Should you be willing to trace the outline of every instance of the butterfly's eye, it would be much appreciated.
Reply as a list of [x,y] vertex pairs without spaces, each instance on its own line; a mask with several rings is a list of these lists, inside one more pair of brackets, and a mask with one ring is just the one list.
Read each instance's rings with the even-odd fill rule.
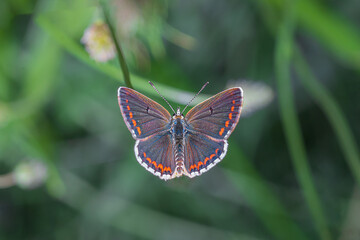
[[211,106],[209,109],[211,116],[213,113],[213,108]]

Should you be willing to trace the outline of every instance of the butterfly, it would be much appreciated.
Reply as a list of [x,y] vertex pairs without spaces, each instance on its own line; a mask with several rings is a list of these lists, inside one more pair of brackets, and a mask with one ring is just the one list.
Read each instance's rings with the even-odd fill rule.
[[[184,116],[178,107],[176,113],[166,99],[160,95],[169,105],[174,112],[173,116],[161,105],[140,93],[132,89],[125,87],[118,88],[118,101],[122,115],[127,127],[136,141],[134,149],[137,161],[146,169],[163,180],[167,180],[185,175],[191,178],[202,174],[210,169],[223,159],[227,152],[228,144],[227,140],[235,128],[239,120],[243,102],[243,92],[240,87],[227,89],[200,103],[194,107]],[[207,85],[205,84],[198,94]],[[156,88],[150,83],[155,89],[158,92]]]

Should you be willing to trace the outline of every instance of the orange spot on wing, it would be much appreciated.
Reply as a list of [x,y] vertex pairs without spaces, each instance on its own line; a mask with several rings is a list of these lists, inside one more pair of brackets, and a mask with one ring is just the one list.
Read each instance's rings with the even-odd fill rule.
[[215,158],[215,154],[211,154],[210,157],[211,160],[214,156]]
[[171,171],[170,167],[164,167],[164,172],[166,172],[167,171],[171,173]]
[[197,165],[198,171],[200,167],[202,164],[203,166],[203,162],[199,161]]
[[235,104],[235,100],[234,101],[233,99],[232,104]]
[[219,149],[216,149],[215,152],[216,156],[218,153]]
[[234,111],[234,106],[232,106],[231,109],[231,111]]
[[132,122],[134,126],[136,126],[136,122],[133,118],[132,121]]
[[225,127],[228,127],[229,125],[230,120],[229,122],[229,120],[225,122]]
[[190,166],[190,171],[193,169],[197,168],[197,166],[198,165],[194,164]]
[[224,132],[224,128],[221,128],[220,132],[219,130],[219,134],[221,137]]
[[133,114],[134,113],[130,112],[129,113],[130,118],[133,118]]
[[206,162],[210,160],[207,156],[204,161],[204,165],[206,165]]
[[126,99],[125,102],[128,103],[128,99]]
[[147,157],[149,158],[146,158],[146,159],[151,165],[151,158]]
[[159,168],[161,169],[161,173],[163,173],[164,169],[162,164],[159,164],[158,167]]
[[129,104],[127,107],[127,110],[130,110]]
[[144,151],[143,156],[146,157],[146,153]]
[[229,113],[229,118],[231,121],[232,117],[232,113]]
[[137,127],[138,134],[141,135],[141,132],[140,127]]
[[155,161],[152,161],[152,163],[155,167],[156,169],[157,167],[157,165]]

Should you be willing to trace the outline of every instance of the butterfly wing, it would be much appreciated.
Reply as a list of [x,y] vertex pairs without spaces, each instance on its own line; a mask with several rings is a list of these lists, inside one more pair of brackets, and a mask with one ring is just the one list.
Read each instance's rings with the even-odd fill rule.
[[171,116],[168,111],[159,104],[147,97],[129,88],[123,87],[118,88],[118,100],[122,115],[128,128],[132,134],[133,138],[137,140],[134,148],[136,157],[139,163],[146,169],[155,175],[165,180],[172,178],[175,167],[175,163],[173,153],[173,146],[170,129]]
[[204,134],[217,139],[228,139],[228,138],[236,126],[239,120],[242,106],[243,98],[243,93],[241,88],[231,88],[222,92],[221,92],[197,105],[188,112],[185,117],[185,121],[189,130]]
[[241,88],[231,88],[220,93],[212,97],[197,105],[188,112],[185,117],[186,127],[187,132],[185,136],[184,157],[184,162],[187,173],[185,173],[187,176],[192,177],[197,176],[210,169],[223,159],[226,154],[228,145],[227,140],[239,121],[243,99],[243,93]]
[[159,104],[147,97],[136,91],[126,87],[120,87],[118,90],[118,100],[122,115],[126,124],[134,139],[143,139],[160,132],[165,131],[170,129],[171,116],[167,110]]
[[227,141],[213,138],[209,136],[203,134],[188,132],[185,137],[184,164],[187,173],[183,173],[190,177],[198,176],[207,171],[214,166],[223,159],[226,154],[228,145]]
[[173,151],[173,146],[171,134],[168,132],[164,132],[160,134],[153,135],[145,139],[141,139],[136,141],[135,148],[135,154],[138,161],[143,167],[155,175],[160,177],[161,179],[166,180],[170,179],[174,177],[175,167],[175,163]]

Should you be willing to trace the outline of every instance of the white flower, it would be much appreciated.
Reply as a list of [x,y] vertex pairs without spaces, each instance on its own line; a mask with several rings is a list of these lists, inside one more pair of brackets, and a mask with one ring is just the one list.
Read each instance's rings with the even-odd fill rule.
[[16,167],[13,173],[13,177],[16,184],[20,187],[26,189],[32,189],[37,187],[44,183],[47,178],[47,168],[42,162],[33,160],[29,161],[23,162],[16,166]]
[[104,22],[100,21],[96,21],[90,26],[86,29],[82,38],[81,41],[84,44],[87,51],[94,60],[100,62],[105,62],[112,59],[116,57],[116,49],[108,27]]

